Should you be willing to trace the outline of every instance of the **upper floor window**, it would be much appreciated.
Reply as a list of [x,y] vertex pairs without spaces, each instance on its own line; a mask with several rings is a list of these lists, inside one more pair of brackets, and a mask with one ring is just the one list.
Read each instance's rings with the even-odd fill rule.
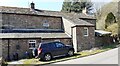
[[84,36],[88,36],[88,28],[86,27],[84,27],[84,32],[83,30],[84,34],[83,32]]
[[49,24],[47,20],[46,19],[43,23],[43,27],[46,29],[49,28]]
[[31,49],[35,48],[36,42],[36,40],[30,40],[28,41],[29,45],[29,49]]
[[5,29],[13,29],[15,27],[12,25],[7,25],[9,24],[5,25],[1,25],[3,26],[1,27],[0,28]]

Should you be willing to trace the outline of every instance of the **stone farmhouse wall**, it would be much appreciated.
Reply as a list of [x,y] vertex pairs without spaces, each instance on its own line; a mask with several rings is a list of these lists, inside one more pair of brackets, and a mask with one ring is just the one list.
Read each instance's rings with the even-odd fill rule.
[[[8,40],[9,40],[9,50],[10,58],[13,59],[13,55],[16,51],[18,53],[19,59],[24,58],[25,55],[24,54],[26,51],[30,53],[30,59],[32,56],[32,51],[33,50],[29,49],[29,45],[28,41],[31,40],[36,40],[36,47],[38,47],[39,43],[42,42],[47,42],[58,41],[58,40],[65,44],[69,44],[70,46],[71,42],[71,39],[64,38],[60,39],[61,38],[55,39],[48,39],[34,38],[23,38],[15,39],[16,38],[13,39],[2,39],[2,44],[3,58],[6,59],[7,59],[8,53]],[[18,44],[20,48],[18,49],[17,50],[17,46]]]
[[83,31],[84,31],[84,27],[76,27],[76,33],[77,47],[78,51],[90,49],[94,47],[95,45],[95,38],[94,29],[96,28],[92,27],[87,27],[88,29],[88,36],[84,36]]
[[3,14],[2,17],[3,20],[2,25],[5,26],[3,25],[7,26],[6,25],[13,28],[14,29],[44,29],[46,28],[42,25],[45,25],[46,22],[48,26],[49,23],[48,29],[63,29],[62,17],[61,19],[61,17],[49,16],[45,16],[31,15],[17,14]]

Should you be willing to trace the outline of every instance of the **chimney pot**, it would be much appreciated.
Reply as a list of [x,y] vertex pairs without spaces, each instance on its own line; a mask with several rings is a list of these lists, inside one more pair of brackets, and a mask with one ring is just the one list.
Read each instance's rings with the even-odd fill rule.
[[82,11],[82,13],[87,15],[87,8],[85,7]]
[[33,2],[29,5],[31,5],[31,9],[35,9],[35,4]]

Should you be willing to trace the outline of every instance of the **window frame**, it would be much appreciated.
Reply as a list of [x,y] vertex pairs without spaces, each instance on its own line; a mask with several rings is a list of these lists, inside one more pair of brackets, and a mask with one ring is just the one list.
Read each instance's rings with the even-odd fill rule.
[[[88,37],[89,35],[88,27],[84,27],[83,34],[86,38],[87,35]],[[85,30],[86,30],[86,31],[85,32]],[[86,32],[88,33],[85,33]],[[86,34],[86,35],[85,36],[85,34]]]
[[48,29],[50,25],[48,21],[49,20],[44,20],[46,21],[43,21],[42,27],[43,25],[44,29]]
[[[36,46],[36,41],[37,40],[28,40],[29,48],[30,49],[34,49]],[[35,47],[32,46],[32,43],[34,43],[35,45],[34,44]],[[31,43],[31,47],[30,45]]]

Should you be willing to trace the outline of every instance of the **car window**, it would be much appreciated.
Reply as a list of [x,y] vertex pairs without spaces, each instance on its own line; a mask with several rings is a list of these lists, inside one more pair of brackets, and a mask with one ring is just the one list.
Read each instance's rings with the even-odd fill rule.
[[49,48],[55,48],[55,44],[53,43],[49,43],[48,46],[49,44]]
[[61,43],[55,43],[57,48],[63,47],[65,46]]
[[42,43],[41,48],[47,48],[49,46],[47,44],[43,44]]

